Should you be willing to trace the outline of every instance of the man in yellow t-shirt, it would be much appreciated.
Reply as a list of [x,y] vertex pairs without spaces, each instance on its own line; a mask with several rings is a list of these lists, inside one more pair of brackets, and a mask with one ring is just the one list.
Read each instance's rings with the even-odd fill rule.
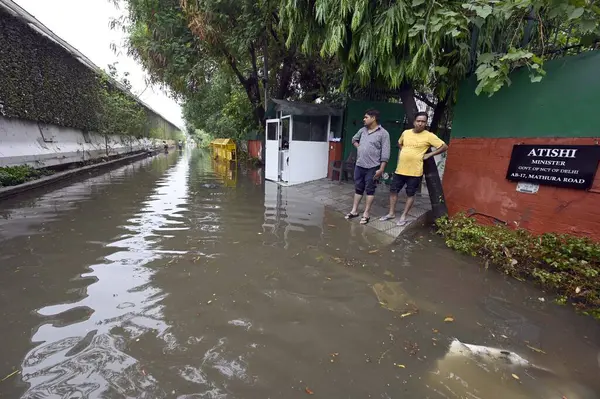
[[[407,199],[404,210],[398,222],[399,227],[407,224],[407,215],[414,203],[414,196],[421,182],[423,173],[423,161],[448,150],[448,146],[434,134],[424,129],[426,128],[428,117],[426,112],[420,112],[416,114],[413,129],[405,130],[402,134],[398,141],[399,153],[397,167],[390,186],[390,206],[388,214],[380,219],[383,221],[395,219],[395,208],[400,190],[406,185],[406,189]],[[432,152],[427,152],[432,147],[438,148]]]

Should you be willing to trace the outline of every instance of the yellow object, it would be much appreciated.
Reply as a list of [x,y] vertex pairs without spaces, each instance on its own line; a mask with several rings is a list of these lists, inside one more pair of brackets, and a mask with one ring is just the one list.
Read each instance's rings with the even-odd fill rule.
[[213,159],[231,161],[237,162],[237,151],[235,141],[231,139],[226,138],[224,139],[216,139],[211,142],[211,146],[212,154]]
[[395,173],[407,176],[419,177],[423,175],[423,157],[430,147],[434,147],[439,148],[445,143],[434,134],[425,130],[417,134],[411,129],[404,131],[400,137],[398,143],[402,147],[399,153],[397,167]]
[[233,165],[228,162],[218,162],[217,160],[213,160],[213,169],[215,173],[223,182],[226,187],[235,187],[237,182],[237,165]]

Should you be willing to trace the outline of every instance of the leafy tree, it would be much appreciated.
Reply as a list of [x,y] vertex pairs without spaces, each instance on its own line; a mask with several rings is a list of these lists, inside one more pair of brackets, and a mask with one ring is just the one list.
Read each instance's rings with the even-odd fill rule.
[[529,67],[532,82],[539,82],[544,75],[543,62],[554,49],[548,47],[550,35],[558,37],[569,35],[572,44],[591,45],[598,40],[600,15],[600,7],[587,0],[482,0],[437,2],[432,0],[281,0],[281,23],[288,28],[287,45],[299,45],[307,54],[318,48],[322,56],[338,56],[344,68],[344,88],[354,84],[406,89],[401,91],[408,114],[413,113],[415,104],[411,99],[414,88],[426,88],[442,99],[455,92],[458,85],[474,68],[479,84],[476,91],[492,94],[511,82],[508,76],[516,67]]
[[331,90],[331,74],[337,73],[335,61],[318,57],[311,57],[301,54],[295,46],[286,46],[284,41],[287,34],[279,23],[277,10],[278,2],[271,0],[223,0],[219,1],[199,0],[190,1],[184,0],[114,0],[117,4],[124,3],[127,8],[126,16],[112,23],[113,27],[122,27],[128,34],[127,46],[129,54],[141,62],[150,75],[152,82],[165,84],[175,96],[180,96],[184,101],[203,101],[197,97],[206,91],[205,86],[215,85],[219,87],[219,82],[213,82],[214,77],[223,71],[234,78],[249,102],[255,125],[264,121],[264,91],[266,83],[270,98],[289,98],[311,101]]

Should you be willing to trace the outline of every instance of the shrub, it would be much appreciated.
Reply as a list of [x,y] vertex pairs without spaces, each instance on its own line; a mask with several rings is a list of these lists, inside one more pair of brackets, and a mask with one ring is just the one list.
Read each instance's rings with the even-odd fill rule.
[[437,220],[438,233],[442,235],[449,247],[467,254],[484,258],[487,267],[490,263],[507,274],[520,279],[531,279],[541,286],[558,294],[563,304],[568,298],[580,310],[600,319],[600,244],[587,239],[564,234],[556,234],[548,233],[538,236],[522,229],[514,230],[502,225],[487,226],[479,224],[472,218],[460,214],[452,218],[444,217]]
[[4,167],[0,167],[0,187],[8,186],[12,186],[24,183],[41,177],[47,175],[52,174],[52,172],[45,169],[36,169],[31,167],[27,165],[20,165],[18,166]]

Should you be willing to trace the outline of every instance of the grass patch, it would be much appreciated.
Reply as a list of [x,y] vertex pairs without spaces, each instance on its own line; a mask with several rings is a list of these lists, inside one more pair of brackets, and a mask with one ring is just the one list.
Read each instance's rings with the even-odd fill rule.
[[18,166],[0,167],[0,187],[13,186],[53,174],[53,171],[46,169],[36,169],[27,165],[20,165]]
[[459,214],[452,218],[444,217],[437,220],[438,233],[443,236],[448,247],[467,254],[484,258],[486,267],[492,265],[509,275],[521,280],[532,280],[544,288],[558,295],[556,302],[562,304],[570,302],[579,310],[600,319],[600,243],[587,239],[564,234],[555,234],[547,233],[539,236],[522,229],[514,230],[502,225],[487,226],[479,224],[472,218]]

